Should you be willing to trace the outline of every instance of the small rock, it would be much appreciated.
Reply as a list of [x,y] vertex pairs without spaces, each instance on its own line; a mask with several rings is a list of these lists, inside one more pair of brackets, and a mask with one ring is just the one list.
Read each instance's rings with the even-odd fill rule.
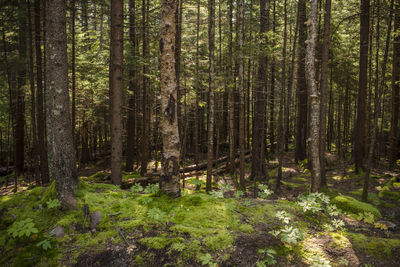
[[389,221],[378,221],[376,222],[384,225],[387,225],[385,226],[389,229],[387,230],[393,230],[398,226],[394,223]]
[[50,235],[54,236],[56,238],[60,238],[64,237],[64,232],[63,227],[62,227],[58,225],[51,231],[50,230]]
[[100,211],[96,211],[98,212],[90,213],[90,228],[91,230],[95,230],[98,226],[101,220],[102,216],[101,212]]

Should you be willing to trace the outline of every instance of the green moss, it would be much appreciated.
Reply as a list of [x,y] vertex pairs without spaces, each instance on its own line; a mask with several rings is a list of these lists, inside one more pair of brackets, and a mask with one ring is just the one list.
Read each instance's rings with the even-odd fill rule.
[[170,238],[165,234],[155,237],[149,237],[140,239],[139,242],[146,246],[147,247],[153,249],[162,249],[171,244],[180,244],[184,242],[184,239],[179,237],[177,238]]
[[[373,193],[368,193],[368,202],[372,203],[373,205],[378,206],[381,204],[381,200],[379,198],[377,194]],[[362,188],[359,188],[359,189],[351,191],[348,193],[350,194],[361,197],[362,195]]]
[[379,219],[383,217],[382,216],[378,209],[373,206],[373,205],[356,200],[356,199],[349,196],[342,195],[338,195],[332,199],[332,204],[334,204],[340,209],[344,211],[353,213],[355,214],[367,212],[374,214],[375,218]]
[[122,180],[126,180],[139,178],[141,177],[140,173],[136,172],[123,172],[122,175]]
[[291,181],[296,182],[307,183],[308,181],[308,179],[303,177],[295,177],[291,179]]
[[240,224],[240,225],[238,229],[239,231],[249,234],[254,233],[254,228],[249,224]]
[[221,250],[225,249],[229,247],[233,244],[233,238],[229,231],[225,230],[219,230],[216,234],[210,235],[203,239],[203,244],[204,244],[209,248],[212,250],[216,251],[217,250]]
[[346,234],[349,238],[354,248],[365,252],[376,257],[383,258],[391,256],[394,249],[400,248],[400,239],[377,238],[375,237],[366,236],[362,234],[353,233]]
[[343,249],[349,247],[351,247],[351,243],[347,237],[343,233],[339,232],[337,233],[330,233],[330,235],[332,238],[331,242],[329,243],[329,247],[330,246],[337,249]]
[[385,199],[396,200],[400,200],[400,192],[385,190],[383,190],[379,192],[379,197]]
[[102,180],[109,176],[110,174],[111,173],[100,171],[96,173],[89,177],[88,176],[88,180]]
[[393,188],[396,189],[400,190],[400,182],[394,182],[393,184]]

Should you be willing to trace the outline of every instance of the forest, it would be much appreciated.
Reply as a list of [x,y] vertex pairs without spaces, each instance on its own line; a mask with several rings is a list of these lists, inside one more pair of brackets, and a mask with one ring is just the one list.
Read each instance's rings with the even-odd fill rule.
[[87,0],[0,0],[0,266],[242,266],[246,267],[281,266],[400,266],[400,0]]

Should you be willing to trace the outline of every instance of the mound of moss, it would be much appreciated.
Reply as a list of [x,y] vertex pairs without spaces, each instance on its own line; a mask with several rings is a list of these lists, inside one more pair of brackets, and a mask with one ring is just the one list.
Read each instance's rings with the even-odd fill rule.
[[355,249],[363,251],[373,256],[378,258],[382,258],[391,257],[394,250],[400,248],[400,239],[396,239],[380,238],[372,237],[357,233],[348,233],[347,236]]
[[332,199],[332,204],[334,204],[340,209],[344,211],[356,214],[367,212],[368,212],[372,213],[375,217],[375,218],[379,219],[383,218],[379,210],[371,204],[362,202],[352,197],[340,194],[338,195]]

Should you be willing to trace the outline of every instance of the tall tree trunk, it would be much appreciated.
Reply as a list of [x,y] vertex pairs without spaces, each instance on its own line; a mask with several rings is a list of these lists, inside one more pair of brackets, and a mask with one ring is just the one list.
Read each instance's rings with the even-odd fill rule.
[[365,167],[365,173],[363,189],[362,194],[362,201],[367,203],[368,195],[369,183],[369,179],[374,152],[375,149],[376,137],[378,129],[378,121],[380,113],[381,104],[381,100],[383,95],[385,83],[386,67],[386,63],[387,65],[389,51],[392,22],[394,0],[391,0],[390,10],[389,14],[388,27],[385,48],[383,61],[382,68],[382,72],[381,70],[382,75],[381,82],[376,93],[377,97],[375,97],[375,104],[373,128],[372,130],[371,141],[369,148],[367,160]]
[[147,26],[148,28],[147,13],[147,9],[146,0],[142,0],[142,36],[143,40],[142,53],[143,58],[146,61],[143,66],[143,81],[142,112],[143,116],[142,117],[142,137],[141,166],[141,170],[140,172],[142,176],[147,172],[147,168],[149,157],[149,139],[150,131],[149,132],[150,121],[149,94],[148,89],[148,81],[147,74],[148,70],[147,66],[148,46],[149,46],[148,41]]
[[305,21],[306,22],[306,0],[299,0],[298,5],[298,10],[299,44],[298,51],[297,74],[297,101],[296,124],[296,135],[295,158],[296,162],[304,160],[306,157],[306,148],[307,126],[308,112],[307,114],[308,104],[307,89],[305,69],[306,43],[306,39],[307,37]]
[[[72,49],[71,62],[71,67],[72,89],[71,91],[72,95],[72,111],[71,109],[72,115],[72,128],[73,138],[75,139],[76,116],[76,42],[75,25],[76,9],[75,4],[75,0],[71,0],[71,30],[72,46],[71,51]],[[75,142],[74,143],[76,144],[76,140],[74,140]]]
[[228,98],[228,105],[229,137],[229,164],[231,173],[235,173],[235,132],[234,134],[235,126],[234,128],[235,122],[235,111],[234,94],[235,96],[234,87],[235,89],[234,83],[234,79],[233,54],[233,1],[229,1],[228,18],[229,18],[228,47],[228,91],[229,89]]
[[[34,170],[35,176],[35,181],[38,186],[40,183],[40,171],[38,163],[39,149],[37,139],[36,115],[35,91],[34,69],[33,44],[32,27],[31,6],[30,1],[27,1],[28,9],[28,33],[29,41],[28,45],[29,51],[29,75],[30,81],[31,103],[31,112],[32,142],[32,162]],[[0,150],[0,158],[2,154],[2,150]]]
[[325,4],[324,19],[324,31],[322,53],[322,69],[321,73],[320,94],[321,103],[320,126],[320,154],[321,176],[321,187],[327,187],[325,168],[325,160],[326,138],[326,106],[327,98],[328,76],[329,50],[330,32],[331,3],[331,0],[326,0]]
[[354,155],[356,172],[359,172],[360,168],[363,168],[363,163],[365,151],[366,135],[365,129],[366,113],[366,99],[368,76],[367,78],[368,64],[368,52],[369,30],[370,6],[370,0],[361,0],[360,30],[360,50],[359,69],[359,73],[357,111],[357,116],[355,128],[354,139]]
[[179,134],[177,116],[177,85],[174,60],[176,46],[175,45],[176,30],[175,13],[177,9],[178,0],[162,0],[162,7],[161,28],[160,37],[160,52],[161,94],[162,115],[161,124],[163,144],[162,168],[160,180],[160,188],[168,195],[174,197],[179,197],[181,193],[179,179],[179,165],[180,151]]
[[311,0],[310,5],[310,17],[308,22],[309,32],[309,36],[307,42],[306,65],[306,75],[309,94],[310,108],[310,144],[309,142],[311,165],[311,192],[316,192],[320,189],[321,177],[320,154],[320,99],[316,76],[315,59],[317,40],[317,24],[318,0]]
[[177,0],[178,2],[177,6],[176,7],[177,9],[175,13],[176,33],[175,42],[176,40],[175,59],[175,69],[177,85],[177,106],[178,118],[178,122],[180,141],[182,144],[183,136],[183,125],[182,121],[181,100],[180,78],[181,52],[181,41],[182,23],[181,25],[182,19],[182,8],[183,0]]
[[[127,128],[127,146],[126,171],[133,171],[133,165],[135,153],[135,132],[136,122],[135,118],[136,112],[135,102],[136,104],[135,93],[135,67],[130,67],[129,74],[129,106]],[[135,59],[136,45],[136,33],[135,14],[136,16],[135,0],[129,0],[129,33],[130,49],[129,53],[131,54],[132,59]]]
[[[266,78],[267,72],[266,68],[267,62],[267,57],[264,53],[259,56],[257,82],[255,91],[254,102],[255,102],[254,107],[253,133],[252,142],[252,158],[251,177],[256,181],[264,178],[267,173],[265,167],[265,138],[264,138],[266,114],[265,115],[266,97]],[[262,38],[261,43],[263,47],[267,45],[268,40],[266,34],[268,29],[269,11],[270,0],[260,0],[260,35]]]
[[17,98],[16,105],[16,117],[14,121],[16,126],[14,128],[15,132],[14,136],[15,156],[15,169],[16,177],[22,175],[24,171],[25,137],[25,93],[24,89],[26,84],[26,69],[27,45],[26,34],[27,30],[26,21],[26,6],[25,1],[20,1],[20,4],[18,14],[18,21],[19,25],[18,40],[19,66],[17,70],[18,72],[17,86],[16,97]]
[[[269,133],[270,149],[272,153],[275,151],[275,135],[274,137],[275,131],[275,80],[275,76],[276,62],[274,54],[272,57],[271,68],[271,79],[270,98],[270,102],[269,100],[270,108],[270,114]],[[273,11],[272,28],[274,36],[273,37],[272,44],[275,48],[276,42],[275,43],[276,24],[276,0],[273,0]]]
[[208,28],[209,36],[209,91],[208,98],[209,96],[208,107],[208,125],[207,129],[208,133],[207,142],[207,166],[206,189],[207,191],[211,191],[212,176],[212,172],[214,152],[214,103],[215,69],[215,64],[214,60],[215,52],[215,0],[209,0],[208,4],[209,14],[209,24]]
[[[240,100],[239,111],[239,139],[240,161],[240,177],[239,181],[240,187],[244,192],[246,190],[245,179],[245,171],[244,167],[245,159],[245,100],[244,77],[244,66],[243,43],[244,16],[244,4],[243,0],[238,0],[238,32],[239,54],[239,63],[238,84],[238,88]],[[265,147],[260,148],[265,150]]]
[[[393,47],[393,56],[392,79],[392,106],[391,119],[390,142],[390,149],[389,162],[392,167],[395,166],[398,150],[398,133],[399,117],[400,95],[400,35],[398,34],[394,36]],[[394,32],[399,32],[400,24],[400,0],[396,0],[395,5],[395,9]]]
[[50,176],[55,179],[55,184],[57,195],[60,201],[66,208],[75,208],[77,203],[74,193],[77,188],[76,154],[73,144],[68,87],[68,69],[67,46],[66,21],[66,8],[65,1],[61,0],[48,0],[46,3],[47,16],[46,29],[47,33],[46,48],[47,54],[46,59],[48,68],[46,96],[47,114],[48,118],[47,123],[47,136],[49,148]]
[[284,111],[285,93],[286,85],[286,60],[287,38],[287,0],[284,0],[284,22],[283,39],[282,62],[282,83],[280,96],[280,100],[278,120],[278,142],[277,146],[278,150],[278,175],[276,185],[276,189],[279,189],[280,187],[282,176],[282,167],[283,161],[284,145],[287,128],[285,123],[284,125],[284,119],[283,115]]
[[113,0],[111,6],[111,33],[110,56],[110,94],[111,126],[111,178],[114,184],[120,185],[122,181],[121,173],[122,159],[122,133],[123,127],[122,123],[123,75],[123,0]]
[[43,76],[42,65],[41,34],[41,0],[35,0],[35,39],[36,66],[36,77],[37,97],[36,101],[37,107],[38,136],[38,140],[40,157],[40,162],[41,178],[42,184],[49,184],[49,173],[48,164],[47,149],[45,139],[45,121],[44,110],[43,87]]
[[195,115],[195,131],[194,135],[195,155],[195,162],[197,166],[199,162],[199,146],[201,142],[199,134],[200,127],[199,126],[199,112],[200,92],[200,88],[199,67],[199,63],[200,53],[199,46],[200,24],[200,0],[197,0],[197,11],[196,32],[196,79],[195,88],[196,94]]

